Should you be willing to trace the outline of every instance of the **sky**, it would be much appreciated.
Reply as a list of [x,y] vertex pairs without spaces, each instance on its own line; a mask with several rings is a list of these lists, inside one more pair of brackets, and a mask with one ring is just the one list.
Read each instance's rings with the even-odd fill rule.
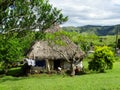
[[68,16],[69,18],[69,20],[65,23],[61,25],[63,26],[76,26],[93,25],[103,25],[101,26],[109,25],[113,25],[120,24],[120,0],[49,0],[50,4],[54,5],[53,6],[53,7],[57,7],[57,8],[62,10],[63,15]]

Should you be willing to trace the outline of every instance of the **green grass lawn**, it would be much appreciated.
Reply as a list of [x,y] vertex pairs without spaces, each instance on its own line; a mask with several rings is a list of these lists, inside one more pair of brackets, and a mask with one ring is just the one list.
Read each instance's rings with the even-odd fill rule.
[[105,73],[91,73],[83,75],[81,75],[73,77],[66,76],[60,75],[48,75],[46,74],[36,75],[28,77],[19,77],[5,76],[0,78],[0,90],[120,90],[120,62],[116,62],[115,64],[114,62],[114,68],[111,70],[109,70]]

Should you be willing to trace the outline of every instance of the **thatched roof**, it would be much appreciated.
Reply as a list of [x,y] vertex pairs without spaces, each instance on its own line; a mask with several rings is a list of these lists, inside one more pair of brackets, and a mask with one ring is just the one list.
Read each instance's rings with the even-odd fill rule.
[[[38,57],[40,59],[45,59],[54,60],[61,59],[65,60],[66,58],[71,59],[72,59],[73,54],[76,54],[74,56],[76,57],[74,58],[81,59],[82,59],[84,55],[83,51],[78,48],[78,46],[72,42],[69,38],[63,36],[62,38],[63,40],[64,41],[69,44],[65,45],[57,45],[53,43],[55,42],[51,42],[46,40],[47,41],[42,41],[42,40],[40,41],[36,41],[34,45],[31,47],[31,51],[29,51],[29,53],[27,55],[28,57],[33,58]],[[53,27],[47,30],[46,32],[54,33],[52,32],[56,31],[59,31],[60,29],[60,27],[58,26],[54,27]]]
[[53,33],[61,30],[62,29],[58,26],[60,25],[54,25],[49,28],[45,30],[45,33]]

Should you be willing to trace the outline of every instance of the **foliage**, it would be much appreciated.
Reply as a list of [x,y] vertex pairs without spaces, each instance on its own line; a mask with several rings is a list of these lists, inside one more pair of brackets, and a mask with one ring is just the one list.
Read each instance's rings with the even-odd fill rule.
[[39,32],[35,32],[35,40],[41,40],[45,39],[45,37],[46,33]]
[[79,40],[79,44],[83,50],[87,53],[87,51],[89,51],[91,47],[94,47],[92,46],[96,45],[97,39],[98,41],[98,36],[97,36],[94,34],[90,34],[90,35],[86,33],[82,34],[81,34],[79,38],[78,36]]
[[15,61],[18,61],[21,57],[22,56],[21,49],[22,51],[21,45],[20,45],[18,40],[16,40],[18,39],[13,36],[13,37],[6,38],[6,35],[0,35],[0,43],[1,41],[0,48],[0,62],[3,62],[4,69],[7,69],[9,64]]
[[[87,53],[88,50],[90,50],[90,47],[96,44],[97,39],[98,41],[98,36],[97,36],[94,34],[90,34],[90,35],[86,33],[82,34],[79,33],[74,31],[72,32],[70,32],[64,31],[69,38],[77,45],[84,51]],[[93,43],[93,41],[94,41],[94,42]]]
[[103,72],[107,69],[112,69],[114,60],[114,55],[112,51],[111,51],[109,47],[105,46],[102,47],[98,46],[100,47],[95,47],[94,57],[89,63],[89,70],[97,71],[102,72]]
[[[90,48],[90,47],[99,46],[104,46],[105,45],[111,47],[114,52],[116,37],[115,39],[115,35],[100,36],[94,35],[96,34],[82,33],[76,32],[75,30],[69,31],[71,30],[64,30],[67,31],[70,35],[70,37],[73,42],[80,46],[81,49],[87,53],[88,50],[89,52]],[[118,36],[119,38],[120,36],[120,35]]]
[[120,56],[115,56],[115,61],[120,62]]
[[16,77],[21,75],[22,71],[21,72],[21,67],[15,67],[17,68],[13,68],[9,69],[9,70],[6,74],[6,75],[11,76],[16,76]]
[[[43,34],[44,30],[55,24],[60,24],[67,21],[68,17],[62,15],[61,10],[59,10],[51,5],[50,5],[48,0],[0,0],[0,62],[3,67],[1,68],[6,69],[8,69],[9,65],[10,64],[17,61],[21,60],[22,57],[24,57],[25,53],[31,45],[33,41],[40,39],[43,39],[45,35]],[[40,32],[33,32],[37,29],[39,29]]]
[[[57,43],[63,45],[61,44],[65,45],[65,41],[64,43],[62,39],[61,41],[61,36],[66,36],[77,45],[84,51],[87,53],[88,50],[90,50],[90,47],[96,45],[99,41],[99,37],[94,34],[89,35],[89,34],[86,33],[82,34],[79,33],[74,31],[70,32],[62,30],[58,31],[60,32],[56,32],[53,34],[49,34],[45,35],[48,37],[45,37],[51,40],[55,40],[53,41],[57,42],[56,45]],[[58,39],[59,37],[59,41]]]
[[29,31],[25,32],[26,31],[18,33],[1,34],[0,35],[0,43],[1,41],[0,48],[0,62],[2,63],[2,67],[0,68],[4,69],[8,69],[12,63],[19,61],[24,57],[25,53],[28,49],[33,41],[34,41],[35,37],[35,33],[33,32],[27,32]]
[[51,5],[50,5],[48,0],[3,0],[1,1],[0,2],[0,30],[1,28],[0,32],[6,32],[15,31],[28,30],[32,30],[37,28],[41,31],[43,32],[45,29],[50,27],[51,25],[56,24],[60,24],[67,21],[68,17],[63,16],[63,13],[62,15],[61,10],[59,10]]
[[18,39],[19,43],[20,44],[22,49],[21,53],[25,54],[30,47],[33,42],[34,42],[35,38],[36,37],[35,32],[29,31],[21,31],[19,34],[18,32],[16,38]]
[[64,31],[60,30],[60,31],[52,33],[46,33],[45,38],[45,39],[49,41],[49,43],[53,42],[57,45],[62,46],[66,45],[66,43],[63,39],[63,38],[61,37],[65,35]]

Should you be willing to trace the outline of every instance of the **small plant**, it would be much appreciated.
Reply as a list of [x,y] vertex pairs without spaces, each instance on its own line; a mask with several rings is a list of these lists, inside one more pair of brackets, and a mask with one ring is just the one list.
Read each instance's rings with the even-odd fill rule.
[[112,69],[114,60],[114,55],[112,51],[111,51],[109,47],[105,46],[101,47],[102,46],[97,46],[99,47],[95,47],[94,58],[90,61],[88,66],[89,70],[97,71],[102,72],[103,72],[107,69]]

